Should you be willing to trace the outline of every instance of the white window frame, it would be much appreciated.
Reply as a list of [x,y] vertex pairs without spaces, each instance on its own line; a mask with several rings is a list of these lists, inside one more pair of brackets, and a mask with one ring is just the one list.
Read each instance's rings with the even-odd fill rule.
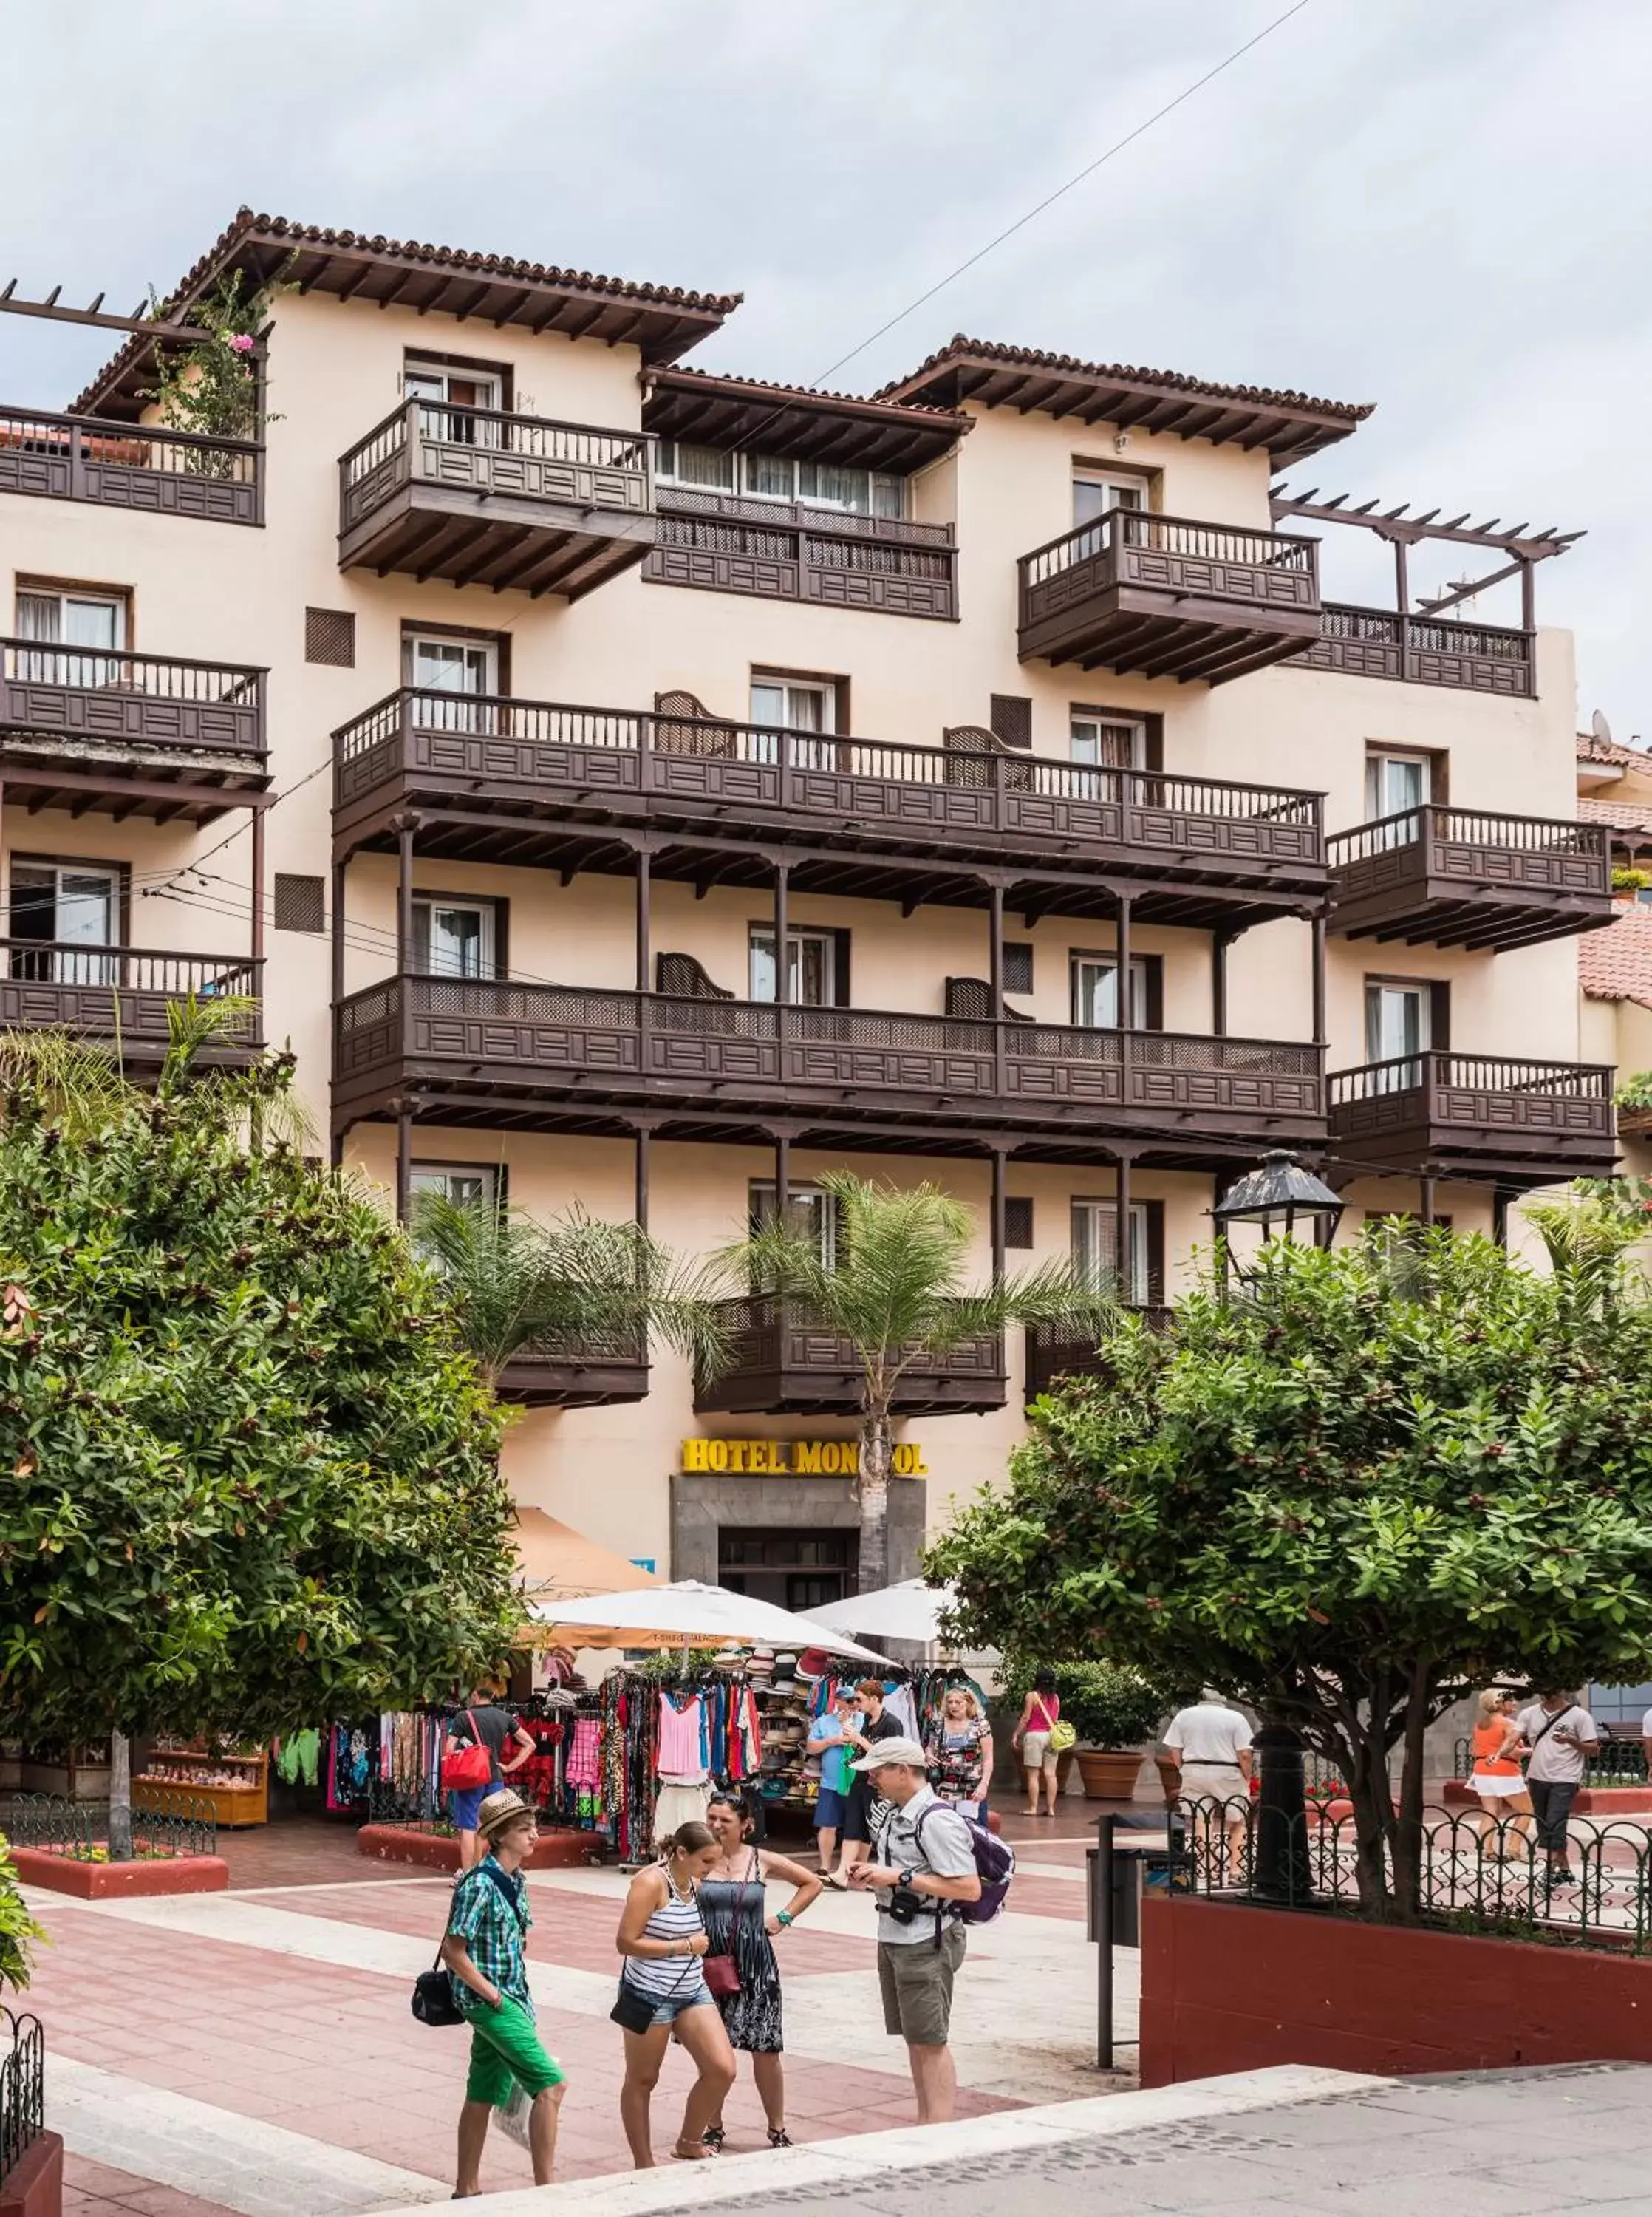
[[[1069,958],[1070,1024],[1076,1028],[1113,1029],[1119,1027],[1095,1024],[1086,1020],[1080,1013],[1083,1003],[1082,974],[1085,971],[1112,972],[1115,980],[1115,1004],[1119,999],[1117,986],[1118,958],[1116,954],[1075,952]],[[1129,1011],[1131,1021],[1125,1028],[1136,1032],[1146,1028],[1149,970],[1145,957],[1132,955],[1130,966]]]
[[[1433,796],[1434,763],[1432,756],[1425,751],[1382,746],[1368,746],[1365,759],[1365,821],[1373,823],[1393,818],[1409,818],[1414,810],[1429,805]],[[1420,771],[1420,794],[1414,800],[1404,803],[1397,809],[1386,804],[1380,791],[1390,766],[1413,768]]]
[[[9,950],[9,974],[15,979],[76,985],[113,985],[117,973],[114,955],[123,948],[123,878],[120,866],[79,861],[59,861],[50,857],[14,856],[10,865],[6,917],[7,936],[13,942]],[[65,900],[64,880],[71,876],[96,881],[107,889],[108,936],[102,941],[90,939],[67,942],[86,953],[57,951],[66,942],[62,915]],[[35,948],[14,928],[21,879],[26,887],[27,874],[35,872],[52,874],[52,925],[50,934]]]
[[[473,1201],[485,1206],[497,1203],[500,1175],[496,1165],[486,1164],[423,1162],[415,1160],[410,1166],[410,1189],[412,1193],[436,1192],[453,1201]],[[455,1188],[472,1185],[477,1189],[473,1195],[461,1192]]]
[[[1110,471],[1099,466],[1074,463],[1071,472],[1072,523],[1075,529],[1083,523],[1096,522],[1115,507],[1122,507],[1135,511],[1147,512],[1151,507],[1151,479],[1126,471]],[[1083,516],[1079,514],[1079,487],[1095,488],[1106,496],[1094,516]]]
[[[425,695],[418,705],[418,722],[422,728],[476,732],[493,729],[493,711],[480,705],[481,697],[498,695],[498,650],[496,641],[468,639],[435,629],[403,634],[403,682]],[[451,652],[467,658],[474,657],[479,661],[483,682],[474,690],[422,684],[418,674],[419,652],[435,648]]]
[[[1092,1231],[1088,1238],[1080,1236],[1082,1220],[1094,1227],[1105,1223],[1110,1227],[1113,1266],[1110,1276],[1113,1286],[1119,1283],[1119,1248],[1117,1199],[1073,1196],[1069,1209],[1069,1248],[1073,1269],[1094,1290],[1109,1290],[1108,1280],[1095,1267],[1100,1247]],[[1150,1294],[1149,1240],[1149,1204],[1133,1201],[1129,1210],[1131,1229],[1131,1284],[1128,1289],[1120,1288],[1119,1297],[1131,1306],[1147,1306]]]
[[[497,447],[502,445],[502,425],[496,419],[502,406],[502,380],[497,373],[461,370],[452,365],[411,358],[404,360],[401,382],[404,398],[419,400],[427,416],[422,428],[426,435],[447,444]],[[467,402],[454,401],[450,387],[456,382],[474,387],[487,397]],[[441,416],[444,405],[454,409],[479,409],[494,412],[479,417],[465,415]],[[439,393],[422,393],[415,389],[415,380],[442,387]]]
[[[1147,726],[1144,720],[1125,717],[1073,711],[1069,713],[1069,757],[1077,765],[1101,769],[1120,768],[1140,770],[1146,767]],[[1126,732],[1130,738],[1130,760],[1126,765],[1110,764],[1101,762],[1101,735],[1104,731]],[[1082,750],[1087,744],[1093,750],[1088,754]]]
[[[492,979],[497,977],[498,910],[496,903],[484,897],[414,893],[415,942],[409,957],[420,975],[454,979]],[[452,968],[432,968],[435,913],[439,911],[476,912],[482,923],[478,942],[479,966],[474,973]],[[424,960],[422,969],[418,969],[419,919],[423,917]]]
[[[1365,987],[1365,1060],[1367,1064],[1384,1065],[1375,1085],[1378,1092],[1397,1092],[1411,1090],[1421,1082],[1421,1058],[1431,1049],[1433,994],[1428,982],[1398,979],[1367,979]],[[1415,1046],[1402,1046],[1396,1053],[1387,1052],[1382,1040],[1384,1002],[1390,997],[1414,1001],[1417,1010]]]
[[[14,629],[19,638],[40,642],[19,658],[19,676],[27,682],[89,688],[120,683],[122,678],[121,657],[128,648],[129,596],[115,589],[60,587],[46,582],[18,585],[15,597]],[[111,640],[82,644],[67,637],[66,616],[72,607],[108,610],[114,615]],[[54,611],[55,633],[31,629],[40,620],[40,614],[25,614],[29,602],[41,614],[48,608]]]
[[[836,1007],[837,934],[830,929],[787,925],[788,986],[801,983],[805,945],[818,949],[822,980],[828,997],[819,1001],[804,1001],[793,995],[787,1006]],[[769,1003],[777,997],[776,992],[760,992],[758,963],[761,957],[766,960],[771,978],[779,983],[774,955],[775,939],[774,925],[753,923],[749,929],[749,998],[755,1003]]]
[[[823,1267],[829,1270],[836,1265],[837,1211],[829,1196],[817,1184],[804,1182],[788,1183],[788,1206],[795,1221],[800,1203],[809,1204],[815,1217]],[[751,1179],[748,1186],[748,1224],[752,1232],[774,1220],[779,1192],[774,1179]]]
[[[752,451],[718,448],[693,441],[663,440],[660,446],[657,482],[689,490],[728,493],[749,499],[808,507],[829,513],[861,515],[876,521],[904,521],[909,510],[909,479],[897,472],[871,470],[859,465],[820,464]],[[867,504],[864,507],[803,489],[804,470],[821,467],[856,471],[866,481]],[[685,447],[699,455],[724,455],[730,465],[725,477],[686,477],[679,474],[679,458]],[[760,474],[785,473],[785,486],[755,482]],[[894,492],[897,505],[891,509],[878,506],[879,490]]]

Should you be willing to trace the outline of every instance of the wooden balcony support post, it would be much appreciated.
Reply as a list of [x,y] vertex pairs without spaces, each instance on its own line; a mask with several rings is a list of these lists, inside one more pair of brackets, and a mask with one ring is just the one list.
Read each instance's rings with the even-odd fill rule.
[[1313,918],[1311,926],[1312,1009],[1312,1036],[1315,1045],[1322,1047],[1327,1044],[1327,918],[1322,908]]
[[645,1233],[649,1226],[650,1196],[650,1146],[653,1128],[650,1123],[638,1122],[635,1127],[634,1220],[639,1230]]
[[[265,812],[261,807],[251,810],[250,842],[250,865],[251,892],[250,953],[254,972],[254,991],[262,993],[262,967],[265,954],[266,843]],[[256,1036],[262,1036],[262,1025]]]
[[1435,1206],[1435,1182],[1433,1176],[1425,1174],[1420,1177],[1420,1203],[1419,1213],[1421,1224],[1426,1228],[1432,1228],[1436,1222]]
[[784,1226],[789,1220],[790,1189],[790,1133],[783,1128],[774,1133],[775,1162],[775,1221]]
[[412,1118],[410,1104],[404,1098],[395,1103],[397,1116],[397,1144],[395,1197],[396,1213],[398,1223],[405,1224],[409,1214],[410,1195]]
[[1132,895],[1122,892],[1118,895],[1116,1013],[1120,1049],[1120,1107],[1128,1109],[1131,1097],[1131,1053],[1134,1015],[1131,966],[1131,927]]
[[774,902],[774,951],[777,1053],[782,1084],[786,1080],[786,1008],[789,999],[789,861],[778,858],[775,863]]
[[1211,939],[1211,1028],[1213,1036],[1225,1036],[1228,1028],[1228,980],[1227,957],[1230,948],[1238,935],[1236,931],[1223,929],[1213,932]]
[[[345,993],[345,899],[347,861],[336,860],[331,873],[330,952],[331,1021],[336,1055],[338,1014]],[[331,1135],[330,1159],[334,1169],[341,1167],[343,1158],[345,1133],[336,1127]]]
[[[1006,1025],[1004,1006],[1004,890],[1002,883],[996,880],[989,883],[989,918],[990,941],[989,973],[995,1057],[995,1079],[997,1098],[1003,1101],[1008,1090],[1006,1064]],[[1002,1183],[1002,1153],[994,1153]],[[996,1272],[1002,1268],[1002,1257],[994,1266]]]
[[651,1015],[651,849],[645,839],[638,843],[636,859],[635,979],[637,996],[638,1083],[645,1083],[650,1074]]
[[1134,1248],[1131,1189],[1132,1153],[1122,1151],[1117,1157],[1115,1206],[1117,1217],[1116,1244],[1118,1291],[1119,1300],[1127,1302],[1132,1298],[1134,1285]]
[[414,942],[413,861],[415,835],[417,819],[412,814],[403,814],[394,820],[398,840],[398,972],[404,976],[412,970]]
[[1403,538],[1396,538],[1394,543],[1396,604],[1398,614],[1398,676],[1403,681],[1410,676],[1412,658],[1409,628],[1409,564],[1407,546]]
[[994,1146],[991,1155],[990,1232],[992,1283],[996,1288],[1003,1283],[1006,1268],[1006,1149],[1002,1144]]
[[[1496,1244],[1506,1251],[1508,1244],[1510,1194],[1506,1188],[1494,1185],[1492,1197],[1492,1236]],[[1526,565],[1529,577],[1531,565]]]

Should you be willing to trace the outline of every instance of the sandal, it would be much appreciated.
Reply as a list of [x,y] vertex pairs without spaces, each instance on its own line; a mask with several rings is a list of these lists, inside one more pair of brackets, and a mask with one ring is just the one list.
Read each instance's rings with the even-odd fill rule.
[[768,2127],[767,2137],[769,2146],[774,2148],[789,2147],[794,2145],[783,2126]]
[[673,2153],[677,2159],[690,2160],[713,2159],[716,2152],[702,2144],[695,2145],[680,2140],[674,2146]]
[[722,2152],[726,2135],[724,2127],[720,2124],[706,2127],[701,2136],[703,2145],[715,2153]]

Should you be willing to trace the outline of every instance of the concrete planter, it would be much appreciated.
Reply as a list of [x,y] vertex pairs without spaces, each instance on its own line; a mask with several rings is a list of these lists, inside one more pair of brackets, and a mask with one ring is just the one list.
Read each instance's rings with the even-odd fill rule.
[[1188,1896],[1148,1897],[1142,1907],[1141,2081],[1145,2087],[1293,2062],[1384,2075],[1469,2071],[1606,2060],[1652,2061],[1652,1961],[1615,1951],[1369,1924],[1335,1912],[1282,1911]]
[[[414,1827],[370,1824],[357,1830],[356,1843],[359,1852],[372,1858],[404,1863],[417,1868],[456,1873],[459,1867],[459,1843],[456,1835],[422,1831]],[[605,1860],[601,1851],[599,1834],[570,1831],[541,1833],[525,1865],[529,1869],[575,1868]]]
[[24,1881],[83,1900],[114,1899],[221,1891],[228,1888],[228,1864],[218,1856],[155,1856],[126,1862],[89,1862],[15,1844],[9,1850],[19,1875]]

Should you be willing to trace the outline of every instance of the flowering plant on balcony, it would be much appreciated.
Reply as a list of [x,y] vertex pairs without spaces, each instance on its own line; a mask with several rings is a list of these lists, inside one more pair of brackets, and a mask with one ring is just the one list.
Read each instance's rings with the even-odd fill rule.
[[[247,289],[243,271],[236,270],[220,279],[213,293],[188,307],[190,321],[209,336],[182,349],[157,354],[157,384],[144,396],[158,403],[163,427],[225,439],[249,439],[257,435],[264,423],[276,419],[261,411],[256,336],[264,323],[274,295],[292,287],[278,284]],[[201,474],[229,474],[233,459],[201,450],[188,464]],[[151,312],[158,319],[170,307],[151,290]]]

